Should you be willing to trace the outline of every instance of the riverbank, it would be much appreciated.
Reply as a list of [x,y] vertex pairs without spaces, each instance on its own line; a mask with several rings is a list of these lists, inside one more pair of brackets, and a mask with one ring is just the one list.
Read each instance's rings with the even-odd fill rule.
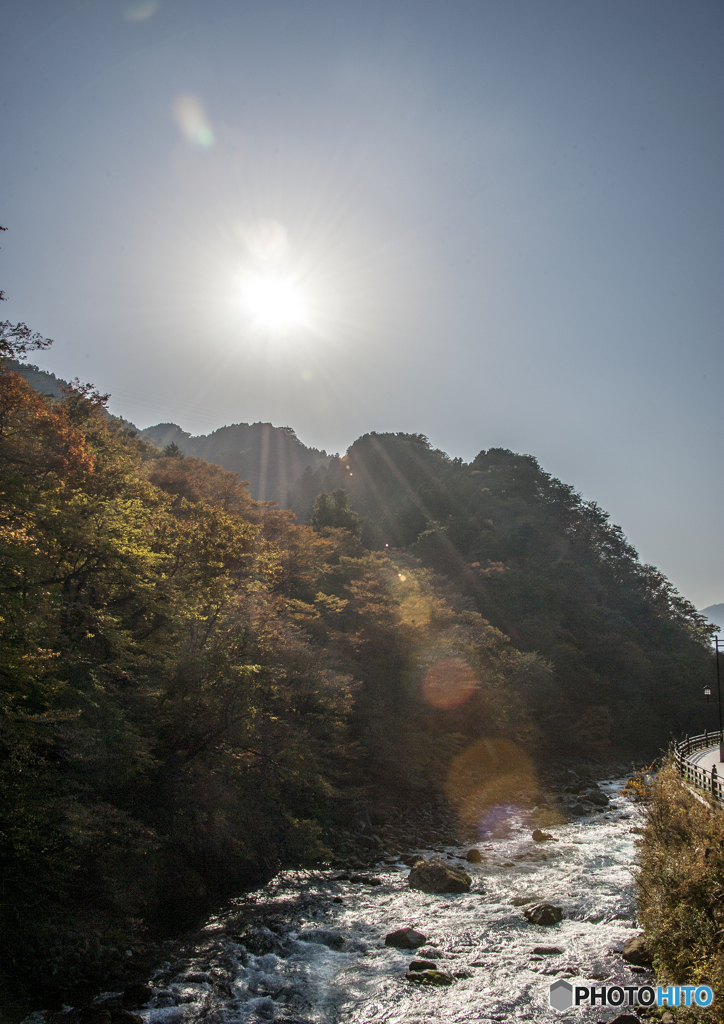
[[[360,875],[333,869],[283,873],[266,886],[229,903],[189,944],[168,943],[165,960],[151,973],[151,1001],[132,1010],[147,1024],[194,1024],[202,1019],[219,1024],[255,1024],[270,1020],[323,1023],[388,1021],[420,1024],[424,1021],[566,1021],[548,1006],[548,985],[557,978],[602,980],[631,984],[642,980],[641,968],[631,968],[620,956],[624,941],[638,933],[632,870],[635,837],[642,821],[642,809],[620,793],[624,779],[602,782],[601,789],[611,801],[606,807],[550,828],[554,839],[537,842],[531,837],[535,822],[529,810],[511,807],[477,846],[480,863],[466,861],[467,844],[437,844],[412,852],[463,864],[473,880],[469,894],[431,895],[410,889],[400,850],[390,850]],[[406,924],[418,928],[427,938],[413,956],[430,961],[453,980],[441,989],[417,986],[405,978],[413,954],[384,945],[385,934]],[[545,900],[561,907],[564,919],[552,927],[528,924],[523,913],[527,905]],[[576,1011],[570,1020],[593,1021],[616,1016],[596,1011]],[[51,1023],[75,1024],[71,1015],[61,1015]]]
[[724,987],[724,813],[721,806],[701,791],[694,791],[680,779],[673,764],[669,761],[658,774],[650,790],[645,827],[640,838],[638,853],[638,895],[641,921],[647,936],[647,945],[662,976],[675,983],[698,983],[710,985],[716,994],[711,1011],[701,1011],[696,1020],[718,1022],[723,1021]]

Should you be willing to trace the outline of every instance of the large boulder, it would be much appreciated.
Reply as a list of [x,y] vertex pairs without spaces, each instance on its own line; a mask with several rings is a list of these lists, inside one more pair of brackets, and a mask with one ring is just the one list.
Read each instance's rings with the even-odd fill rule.
[[423,945],[427,940],[426,936],[413,928],[408,926],[397,930],[387,934],[385,938],[385,945],[391,946],[402,949],[415,949]]
[[469,892],[472,880],[470,876],[461,868],[449,865],[437,858],[419,861],[413,866],[408,877],[409,887],[428,893],[462,893]]
[[645,937],[643,933],[640,934],[627,940],[624,944],[622,954],[624,960],[633,965],[645,967],[650,967],[652,964],[652,957],[646,946]]
[[581,817],[587,815],[587,810],[585,806],[580,802],[575,802],[567,808],[569,815],[577,817]]
[[423,971],[411,971],[406,973],[406,979],[411,982],[418,984],[432,986],[448,986],[452,984],[453,980],[451,976],[444,972],[436,970],[425,970]]
[[532,839],[536,842],[541,842],[554,840],[553,835],[536,828],[532,834]]
[[129,1009],[146,1006],[153,996],[153,991],[151,987],[145,984],[139,983],[135,983],[127,986],[124,990],[122,998],[122,1004],[124,1008]]
[[541,903],[525,909],[523,913],[525,917],[530,923],[538,925],[549,926],[557,924],[562,920],[563,914],[561,908],[547,903]]
[[585,800],[597,806],[602,807],[608,806],[610,802],[609,797],[604,792],[597,788],[581,794],[581,799]]

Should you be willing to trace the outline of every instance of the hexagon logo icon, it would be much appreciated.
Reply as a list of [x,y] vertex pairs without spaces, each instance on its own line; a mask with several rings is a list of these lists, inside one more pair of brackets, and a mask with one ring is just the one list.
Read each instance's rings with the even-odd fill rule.
[[562,1011],[567,1009],[573,1004],[573,986],[568,982],[560,978],[559,980],[551,984],[549,988],[549,998],[550,1006],[557,1011]]

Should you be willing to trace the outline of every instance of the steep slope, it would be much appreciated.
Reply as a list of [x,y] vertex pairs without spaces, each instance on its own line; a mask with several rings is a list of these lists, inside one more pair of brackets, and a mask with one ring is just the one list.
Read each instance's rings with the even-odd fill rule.
[[711,605],[701,610],[700,614],[707,617],[712,622],[724,629],[724,603],[719,603],[717,604]]
[[326,452],[304,446],[291,427],[276,427],[269,423],[258,422],[253,424],[240,423],[222,427],[207,435],[193,436],[175,424],[164,423],[144,429],[140,436],[162,449],[174,443],[185,455],[199,457],[237,474],[249,482],[250,494],[257,500],[275,500],[285,506],[290,489],[307,468],[311,471],[326,467],[332,459]]
[[701,701],[701,688],[710,670],[709,637],[713,628],[655,567],[640,564],[636,551],[602,509],[543,471],[533,457],[499,449],[484,450],[469,465],[433,449],[423,435],[369,434],[354,442],[344,459],[334,460],[327,469],[305,475],[294,489],[290,506],[302,517],[310,517],[316,494],[343,487],[349,492],[352,507],[362,519],[361,540],[372,549],[403,549],[452,581],[482,616],[509,636],[518,649],[537,652],[552,664],[560,696],[560,706],[541,708],[549,734],[580,749],[665,747],[671,734],[702,728],[708,713]]

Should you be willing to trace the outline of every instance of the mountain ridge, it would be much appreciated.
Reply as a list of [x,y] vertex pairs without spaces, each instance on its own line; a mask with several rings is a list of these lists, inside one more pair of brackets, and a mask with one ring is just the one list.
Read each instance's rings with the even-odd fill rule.
[[311,472],[325,468],[337,457],[303,444],[292,427],[276,427],[268,422],[245,423],[241,422],[217,428],[209,434],[193,436],[174,423],[161,423],[139,431],[140,436],[162,450],[174,443],[185,456],[201,458],[239,475],[248,482],[251,496],[256,500],[273,500],[281,504],[285,502],[292,487],[308,468]]
[[[245,423],[240,422],[220,427],[206,435],[193,435],[174,423],[164,422],[142,429],[124,418],[124,422],[143,439],[161,450],[174,443],[185,456],[202,458],[240,476],[248,483],[250,495],[256,500],[272,500],[281,505],[288,504],[289,493],[307,468],[310,473],[327,466],[336,457],[304,444],[290,426],[277,427],[268,422]],[[41,394],[60,400],[70,383],[32,364],[10,359],[8,368],[17,373]]]

